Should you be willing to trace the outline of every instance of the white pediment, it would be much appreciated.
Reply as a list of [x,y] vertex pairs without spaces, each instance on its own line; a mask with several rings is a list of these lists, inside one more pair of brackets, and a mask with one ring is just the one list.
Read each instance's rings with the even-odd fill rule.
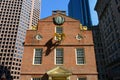
[[71,72],[70,71],[63,68],[64,67],[59,67],[59,66],[55,68],[53,68],[53,69],[48,71],[47,74],[51,76],[67,76],[71,75]]

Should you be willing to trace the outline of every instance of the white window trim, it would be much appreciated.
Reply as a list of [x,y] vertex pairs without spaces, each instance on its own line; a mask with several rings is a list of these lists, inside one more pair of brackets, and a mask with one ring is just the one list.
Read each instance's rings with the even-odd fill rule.
[[[85,51],[84,54],[84,64],[77,64],[77,49],[79,49],[79,48],[75,48],[75,53],[76,65],[85,65],[86,64],[85,61]],[[84,48],[80,48],[82,49],[84,50]]]
[[[56,25],[55,27],[55,34],[56,32]],[[56,36],[55,35],[55,40],[57,40]]]
[[[58,48],[55,48],[54,53],[55,57],[54,55],[54,64],[57,65],[64,65],[62,64],[56,64],[56,49]],[[62,58],[64,59],[64,57]],[[63,61],[64,64],[64,60]],[[63,53],[63,55],[64,55],[64,54]]]
[[33,53],[33,61],[32,65],[42,65],[40,64],[34,64],[34,59],[35,61],[34,57],[35,59],[35,49],[39,49],[38,48],[34,48]]

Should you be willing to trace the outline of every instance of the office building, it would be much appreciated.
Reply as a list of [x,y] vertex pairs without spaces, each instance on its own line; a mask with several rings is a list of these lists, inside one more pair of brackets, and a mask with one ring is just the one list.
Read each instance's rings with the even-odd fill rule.
[[97,68],[98,74],[98,80],[102,80],[106,79],[103,77],[105,74],[105,66],[104,65],[105,63],[103,49],[104,51],[101,38],[102,37],[100,31],[99,26],[92,26],[91,28],[93,36],[94,47],[96,59]]
[[120,21],[119,23],[120,19],[120,0],[98,0],[96,5],[95,10],[97,11],[99,20],[99,26],[100,32],[102,37],[101,38],[103,47],[104,61],[106,63],[102,64],[105,68],[104,69],[104,76],[103,74],[101,79],[98,80],[120,80]]
[[89,0],[70,0],[68,7],[68,15],[73,18],[77,19],[83,24],[81,25],[88,26],[86,27],[92,26],[91,16],[90,11],[89,4]]
[[52,16],[39,20],[37,28],[33,30],[27,30],[27,32],[24,47],[24,51],[22,64],[21,71],[21,80],[27,80],[25,79],[32,80],[77,80],[97,80],[97,74],[95,57],[93,40],[92,35],[92,31],[87,29],[84,25],[83,27],[79,21],[80,20],[76,20],[67,16],[66,17],[65,11],[53,11],[53,12]]
[[41,8],[40,10],[41,6],[41,0],[32,0],[32,6],[31,15],[30,19],[31,17],[30,22],[30,28],[32,26],[36,26],[40,17],[40,14],[41,10],[40,12]]
[[[0,65],[4,66],[5,67],[10,70],[11,74],[12,75],[14,80],[19,80],[20,76],[21,64],[23,51],[24,49],[23,45],[26,34],[26,30],[33,24],[29,24],[34,21],[34,17],[33,15],[35,15],[33,11],[34,11],[36,7],[32,7],[32,6],[36,6],[39,7],[36,9],[38,10],[38,14],[40,14],[40,9],[39,10],[38,8],[40,8],[39,6],[39,0],[1,0],[0,3]],[[39,15],[37,15],[36,16],[37,20],[39,19]],[[5,76],[7,76],[7,73],[5,73]],[[35,24],[38,22],[33,23]],[[33,21],[31,21],[32,19]]]

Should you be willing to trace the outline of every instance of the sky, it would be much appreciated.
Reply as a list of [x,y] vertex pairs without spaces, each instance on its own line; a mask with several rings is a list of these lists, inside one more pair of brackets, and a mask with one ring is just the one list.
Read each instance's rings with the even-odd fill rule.
[[[42,1],[41,8],[41,13],[40,17],[41,19],[52,15],[52,11],[55,10],[62,10],[66,11],[67,15],[68,13],[68,4],[70,0],[42,0],[41,3]],[[93,25],[97,25],[98,23],[98,19],[96,11],[94,9],[95,5],[97,0],[89,0],[90,6],[91,16]]]

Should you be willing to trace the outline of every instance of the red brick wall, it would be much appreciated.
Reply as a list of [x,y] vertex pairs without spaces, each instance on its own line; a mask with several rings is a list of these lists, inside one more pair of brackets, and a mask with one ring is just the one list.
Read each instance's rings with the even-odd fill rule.
[[[73,72],[74,73],[96,73],[96,69],[95,66],[96,68],[94,57],[96,55],[92,54],[94,53],[93,49],[94,51],[93,47],[89,46],[79,46],[79,48],[84,48],[85,52],[85,64],[83,65],[76,65],[76,61],[75,48],[78,48],[78,46],[70,47],[65,47],[61,46],[63,49],[64,47],[64,64],[61,66],[63,66],[67,69]],[[56,66],[54,60],[55,60],[54,58],[55,50],[52,51],[49,55],[45,56],[45,53],[43,53],[42,64],[37,66],[36,64],[36,66],[32,64],[33,62],[33,57],[34,53],[33,55],[34,51],[33,53],[34,48],[43,48],[43,52],[47,51],[46,50],[46,48],[44,47],[35,46],[33,47],[26,46],[25,50],[23,51],[25,52],[23,56],[24,56],[23,59],[22,65],[23,69],[22,67],[22,72],[35,72],[42,73],[46,72],[51,69],[55,67]],[[28,67],[29,65],[29,69]]]
[[[65,34],[65,38],[58,47],[63,48],[64,48],[64,62],[62,66],[66,69],[67,69],[72,72],[72,76],[69,78],[72,80],[76,80],[78,76],[88,77],[87,78],[87,80],[97,80],[97,75],[95,59],[94,49],[93,45],[92,32],[90,31],[80,31],[80,25],[79,21],[73,19],[63,15],[61,16],[65,17],[65,23],[62,25],[64,34]],[[29,78],[35,75],[39,75],[38,76],[45,74],[48,71],[54,68],[59,65],[55,65],[55,57],[54,59],[55,50],[52,50],[52,51],[49,55],[45,56],[45,52],[47,48],[45,45],[51,38],[53,38],[52,42],[53,44],[56,42],[54,38],[55,28],[56,25],[54,24],[52,20],[54,16],[61,15],[59,14],[55,15],[54,15],[47,18],[39,21],[38,26],[38,30],[34,31],[32,30],[28,30],[27,33],[25,42],[25,46],[23,58],[22,65],[21,76],[21,80],[26,80],[26,78]],[[33,52],[35,48],[43,48],[43,52],[44,52],[42,57],[42,64],[40,65],[33,65]],[[76,60],[75,49],[77,48],[84,48],[85,52],[85,64],[83,65],[76,65]],[[78,41],[75,37],[78,33],[80,33],[82,34],[84,38],[82,40]],[[43,37],[44,38],[40,41],[39,41],[34,38],[36,34],[41,34]]]

